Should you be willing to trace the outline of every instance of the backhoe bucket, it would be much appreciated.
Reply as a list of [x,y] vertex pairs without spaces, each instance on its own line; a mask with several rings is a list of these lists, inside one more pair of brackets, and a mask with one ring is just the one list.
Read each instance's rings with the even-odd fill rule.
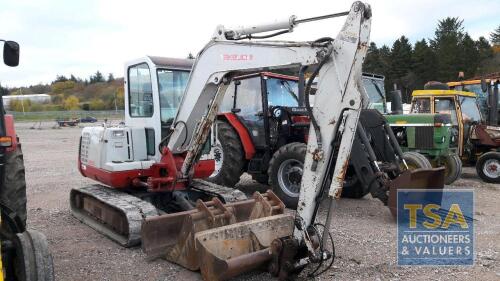
[[248,271],[252,270],[261,266],[270,260],[272,256],[270,247],[272,242],[276,239],[287,237],[293,233],[294,225],[294,216],[287,214],[281,214],[243,222],[200,232],[195,235],[196,247],[199,253],[200,268],[204,281],[226,280]]
[[433,189],[438,190],[444,188],[444,181],[445,171],[444,167],[439,167],[441,168],[406,170],[395,179],[390,182],[389,187],[390,187],[389,192],[388,206],[390,210],[393,217],[396,218],[397,216],[397,197],[398,189]]
[[195,234],[210,229],[216,229],[243,222],[252,221],[261,218],[283,214],[285,207],[282,201],[270,190],[263,194],[256,192],[251,199],[224,204],[217,198],[204,202],[198,200],[196,208],[192,210],[176,213],[163,215],[146,219],[142,225],[142,229],[141,234],[143,251],[150,257],[164,257],[168,260],[192,270],[198,270],[200,267],[200,262],[195,243]]

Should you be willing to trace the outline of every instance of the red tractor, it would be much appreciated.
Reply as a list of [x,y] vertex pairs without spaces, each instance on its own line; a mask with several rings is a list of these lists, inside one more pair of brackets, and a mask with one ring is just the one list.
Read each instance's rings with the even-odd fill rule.
[[[26,229],[27,210],[25,171],[21,146],[15,130],[13,116],[5,113],[2,97],[0,99],[0,199],[1,221],[0,233],[1,249],[1,264],[4,269],[0,273],[0,280],[20,280],[49,281],[54,280],[53,264],[52,257],[48,249],[46,237],[40,232]],[[17,42],[0,40],[4,42],[3,58],[6,65],[13,67],[18,65],[19,59],[19,46]]]
[[[300,189],[310,124],[309,113],[305,105],[307,100],[313,100],[303,95],[304,89],[298,89],[305,85],[303,72],[297,77],[267,72],[263,72],[237,77],[227,90],[218,118],[216,134],[212,138],[213,156],[216,161],[216,168],[210,179],[221,185],[232,186],[238,183],[242,174],[247,171],[258,183],[271,185],[272,189],[288,207],[296,208]],[[403,154],[383,116],[375,109],[362,110],[359,126],[364,126],[358,133],[353,145],[349,167],[346,174],[342,196],[350,198],[360,198],[371,192],[373,196],[387,203],[387,193],[381,191],[383,183],[376,183],[382,173],[394,180],[405,168],[407,162],[418,168],[431,169],[431,164],[424,156],[414,152],[408,152]],[[363,80],[367,92],[374,85],[383,90],[383,77],[364,73]],[[371,108],[379,106],[380,94],[368,93]],[[362,143],[361,134],[365,135],[368,145]]]

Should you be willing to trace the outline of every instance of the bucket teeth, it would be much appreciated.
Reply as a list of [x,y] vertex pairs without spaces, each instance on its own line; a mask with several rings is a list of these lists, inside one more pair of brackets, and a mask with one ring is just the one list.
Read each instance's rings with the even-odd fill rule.
[[276,215],[283,214],[285,208],[283,203],[279,199],[271,190],[263,194],[255,193],[252,199],[250,199],[223,204],[219,199],[215,198],[210,201],[204,202],[199,200],[195,209],[183,212],[163,215],[146,219],[143,224],[141,234],[143,251],[151,258],[162,256],[169,260],[185,267],[191,270],[198,270],[200,267],[200,262],[195,243],[195,235],[203,231],[213,229],[217,229],[243,222],[250,222],[257,219]]
[[294,216],[287,214],[280,214],[237,223],[221,227],[203,231],[195,234],[196,246],[200,261],[200,269],[204,280],[208,281],[217,280],[226,280],[240,274],[254,269],[269,261],[272,257],[270,246],[274,240],[287,237],[292,234],[294,226]]

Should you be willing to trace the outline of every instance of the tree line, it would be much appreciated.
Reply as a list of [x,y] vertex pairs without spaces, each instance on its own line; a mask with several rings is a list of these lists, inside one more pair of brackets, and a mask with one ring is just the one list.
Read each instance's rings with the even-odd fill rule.
[[[463,27],[463,20],[456,17],[448,17],[438,22],[433,38],[419,40],[412,45],[407,37],[403,35],[394,42],[391,47],[384,45],[379,48],[375,43],[371,42],[363,67],[363,71],[372,73],[381,74],[386,77],[386,89],[391,90],[395,87],[401,90],[404,102],[409,102],[411,92],[415,89],[422,89],[424,84],[429,81],[439,81],[444,82],[457,81],[459,72],[463,72],[465,79],[490,72],[500,71],[500,64],[492,62],[494,56],[500,56],[500,26],[490,34],[491,45],[487,38],[481,37],[477,40],[473,40]],[[491,44],[495,45],[494,49]]]
[[84,79],[76,77],[72,74],[68,76],[61,75],[57,75],[55,80],[48,84],[40,84],[27,87],[9,88],[0,88],[3,94],[17,95],[40,94],[50,94],[50,102],[38,103],[28,100],[11,100],[9,107],[11,111],[24,111],[28,112],[45,111],[76,110],[112,110],[124,108],[124,99],[123,78],[115,78],[112,73],[109,73],[106,80],[101,72],[97,71],[88,78]]

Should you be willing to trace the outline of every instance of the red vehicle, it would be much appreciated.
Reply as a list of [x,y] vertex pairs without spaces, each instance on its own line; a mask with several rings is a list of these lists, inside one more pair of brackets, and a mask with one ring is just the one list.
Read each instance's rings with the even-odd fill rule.
[[[0,280],[39,280],[50,281],[54,279],[52,256],[48,250],[47,242],[45,237],[41,232],[26,229],[26,220],[27,216],[26,205],[26,190],[25,171],[21,146],[15,130],[13,116],[5,113],[3,99],[0,97],[0,203],[1,217],[0,238],[2,247],[0,256],[3,269],[0,273]],[[4,42],[3,60],[6,65],[13,67],[17,66],[19,61],[19,44],[13,41],[0,40]]]

